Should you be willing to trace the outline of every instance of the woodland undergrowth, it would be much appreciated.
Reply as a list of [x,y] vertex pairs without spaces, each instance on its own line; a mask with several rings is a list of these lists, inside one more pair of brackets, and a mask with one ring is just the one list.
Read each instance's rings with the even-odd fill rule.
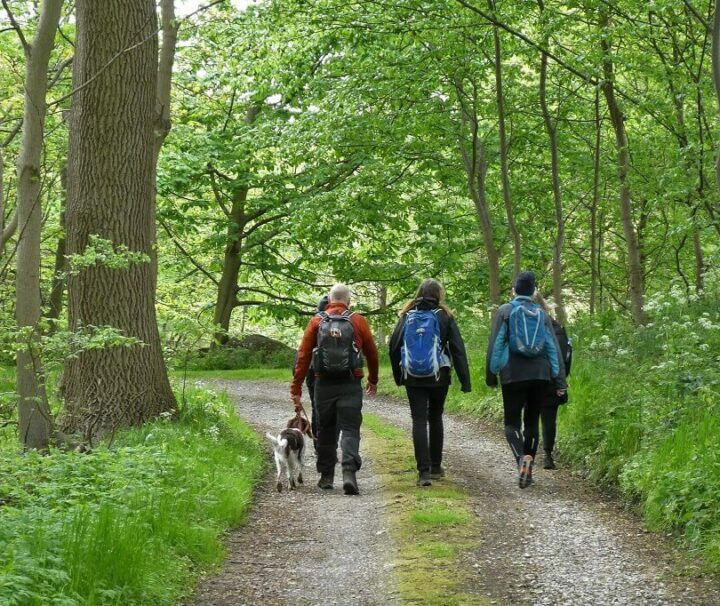
[[[222,532],[243,521],[256,480],[260,477],[265,460],[258,439],[236,415],[228,398],[193,385],[185,391],[185,404],[174,419],[162,419],[138,429],[117,433],[112,443],[100,445],[88,453],[52,451],[47,457],[33,452],[19,456],[15,434],[0,439],[0,604],[34,605],[174,604],[191,589],[199,573],[218,564],[223,558]],[[11,386],[10,372],[3,372],[0,392]]]

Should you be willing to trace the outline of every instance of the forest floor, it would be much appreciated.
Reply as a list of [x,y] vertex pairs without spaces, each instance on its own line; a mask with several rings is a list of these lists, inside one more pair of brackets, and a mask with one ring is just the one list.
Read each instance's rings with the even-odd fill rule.
[[[399,557],[404,553],[397,541],[414,541],[412,534],[398,537],[393,531],[393,503],[402,497],[380,469],[385,460],[374,460],[373,438],[362,441],[363,467],[358,474],[360,497],[343,496],[338,476],[333,492],[318,489],[312,447],[306,458],[305,485],[294,493],[276,493],[274,465],[259,490],[248,522],[229,536],[229,557],[221,574],[204,579],[192,601],[196,605],[322,604],[333,605],[435,604],[602,605],[720,605],[720,585],[668,539],[646,531],[638,517],[567,470],[536,471],[536,484],[525,490],[518,489],[515,469],[500,427],[466,417],[447,415],[445,426],[445,461],[449,485],[458,486],[479,523],[477,536],[473,535],[447,574],[462,577],[462,597],[430,598],[421,578],[417,580],[417,596],[406,584],[398,584]],[[213,386],[227,390],[237,404],[238,413],[258,431],[276,434],[291,415],[287,384],[268,381],[213,381]],[[392,397],[365,398],[364,412],[409,433],[410,417],[406,403]]]

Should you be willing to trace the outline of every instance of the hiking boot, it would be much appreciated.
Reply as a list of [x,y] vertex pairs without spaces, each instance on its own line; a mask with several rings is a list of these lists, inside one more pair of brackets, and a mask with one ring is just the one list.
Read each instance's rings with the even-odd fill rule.
[[343,470],[343,489],[345,495],[358,495],[359,491],[356,479],[356,475],[355,471],[351,470]]
[[322,473],[320,478],[318,482],[318,487],[322,489],[333,489],[334,475],[333,473]]
[[432,485],[431,478],[431,473],[427,471],[419,472],[418,480],[416,481],[416,485],[423,487]]
[[431,479],[436,480],[441,479],[445,477],[446,473],[443,467],[442,466],[432,467],[430,474]]
[[521,460],[519,471],[519,478],[518,482],[521,489],[523,489],[529,486],[533,483],[532,476],[532,469],[534,461],[532,455],[525,455]]
[[544,456],[543,463],[543,468],[546,470],[555,470],[556,466],[552,455],[550,452],[546,452]]

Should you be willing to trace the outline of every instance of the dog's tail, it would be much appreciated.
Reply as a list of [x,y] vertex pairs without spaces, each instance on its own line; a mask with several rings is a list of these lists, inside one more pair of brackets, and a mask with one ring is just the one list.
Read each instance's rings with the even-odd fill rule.
[[288,442],[285,438],[278,440],[278,438],[266,432],[265,436],[273,443],[276,448],[282,449],[286,447],[287,447]]

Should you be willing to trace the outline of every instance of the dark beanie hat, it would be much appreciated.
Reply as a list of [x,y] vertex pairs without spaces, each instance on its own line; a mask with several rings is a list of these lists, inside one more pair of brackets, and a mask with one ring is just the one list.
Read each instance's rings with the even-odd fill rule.
[[320,300],[318,304],[318,312],[322,312],[326,310],[328,306],[329,302],[329,296],[325,294]]
[[532,296],[536,289],[536,282],[535,273],[527,271],[525,272],[520,272],[515,279],[514,288],[516,294],[523,296]]

